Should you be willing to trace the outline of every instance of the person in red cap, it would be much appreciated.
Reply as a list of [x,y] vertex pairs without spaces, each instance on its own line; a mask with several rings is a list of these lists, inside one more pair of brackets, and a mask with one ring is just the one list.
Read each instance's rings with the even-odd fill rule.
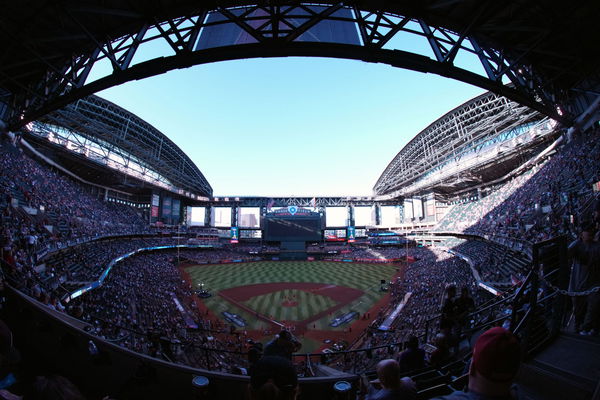
[[449,395],[435,398],[439,400],[507,400],[516,398],[512,392],[512,383],[518,372],[521,360],[521,349],[519,341],[511,332],[501,327],[495,327],[483,333],[478,339],[474,347],[469,374],[468,392],[457,391]]

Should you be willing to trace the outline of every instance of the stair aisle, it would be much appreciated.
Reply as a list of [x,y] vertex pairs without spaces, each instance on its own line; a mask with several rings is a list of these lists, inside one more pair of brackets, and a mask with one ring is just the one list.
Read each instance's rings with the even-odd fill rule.
[[562,333],[551,345],[539,353],[534,359],[527,362],[522,366],[517,380],[521,389],[523,399],[536,400],[540,399],[557,400],[591,400],[600,382],[600,337],[584,337],[568,333]]

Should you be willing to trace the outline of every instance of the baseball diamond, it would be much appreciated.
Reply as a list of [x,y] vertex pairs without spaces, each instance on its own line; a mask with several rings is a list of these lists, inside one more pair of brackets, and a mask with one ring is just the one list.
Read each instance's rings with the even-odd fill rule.
[[285,290],[272,292],[264,295],[260,295],[253,297],[243,304],[259,313],[265,315],[272,315],[276,321],[303,321],[325,309],[328,309],[337,305],[335,301],[328,297],[301,290],[291,290],[287,289]]
[[[263,333],[271,331],[281,324],[289,326],[298,333],[308,337],[328,337],[335,340],[352,331],[353,320],[335,327],[330,325],[333,320],[351,312],[356,312],[359,316],[371,311],[375,315],[379,309],[374,305],[387,295],[380,290],[380,281],[394,279],[400,272],[399,266],[392,264],[380,264],[310,261],[261,261],[257,262],[190,266],[184,269],[193,286],[202,285],[214,295],[210,298],[202,299],[202,303],[212,315],[220,319],[224,312],[236,314],[248,321],[247,331],[255,331],[259,339],[265,339]],[[307,341],[302,351],[316,350],[313,348],[306,348]]]

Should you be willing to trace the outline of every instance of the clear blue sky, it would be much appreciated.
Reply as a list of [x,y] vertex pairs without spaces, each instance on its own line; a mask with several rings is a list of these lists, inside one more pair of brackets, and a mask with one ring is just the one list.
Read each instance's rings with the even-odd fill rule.
[[329,196],[370,195],[374,184],[387,165],[406,143],[425,127],[450,110],[481,93],[482,89],[442,77],[359,61],[318,58],[281,58],[240,60],[202,65],[124,84],[97,94],[132,112],[153,125],[177,144],[196,164],[213,187],[215,196]]

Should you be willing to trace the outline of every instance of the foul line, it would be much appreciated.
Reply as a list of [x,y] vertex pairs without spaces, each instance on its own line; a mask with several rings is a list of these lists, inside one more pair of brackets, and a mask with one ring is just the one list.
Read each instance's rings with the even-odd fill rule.
[[249,313],[257,318],[273,324],[278,326],[281,328],[285,326],[285,325],[267,316],[262,314],[239,302],[219,292],[219,296],[238,307]]

